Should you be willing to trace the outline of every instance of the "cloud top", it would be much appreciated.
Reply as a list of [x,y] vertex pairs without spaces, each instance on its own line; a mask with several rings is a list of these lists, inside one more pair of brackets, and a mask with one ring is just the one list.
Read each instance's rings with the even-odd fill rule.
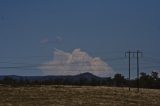
[[105,62],[98,57],[93,57],[91,56],[87,53],[78,49],[73,50],[73,52],[72,53],[68,53],[61,50],[55,49],[54,54],[54,59],[52,61],[48,62],[45,63],[40,66],[42,67],[39,67],[43,72],[46,75],[74,75],[82,73],[89,72],[98,76],[106,77],[107,76],[112,76],[113,72],[112,68]]

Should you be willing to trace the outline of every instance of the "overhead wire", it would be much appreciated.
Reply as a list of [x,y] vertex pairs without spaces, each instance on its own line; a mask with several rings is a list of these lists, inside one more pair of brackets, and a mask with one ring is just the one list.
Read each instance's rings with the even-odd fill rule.
[[[48,67],[54,67],[58,65],[52,64],[36,63],[32,63],[20,62],[4,61],[0,61],[0,63],[7,65],[8,66],[0,66],[0,69],[37,69],[37,67],[45,66]],[[124,57],[112,57],[107,58],[100,58],[104,61],[108,63],[113,63],[109,65],[114,66],[113,68],[116,69],[127,69],[127,66],[128,64],[126,60],[128,59]],[[152,57],[148,57],[144,56],[141,60],[141,62],[142,66],[140,68],[144,69],[159,68],[160,68],[160,65],[156,65],[154,64],[159,64],[160,62],[160,60],[156,59]],[[33,59],[48,58],[52,56],[26,56],[24,57],[0,57],[0,58],[9,59],[7,58],[11,59],[9,58],[16,59],[27,59],[25,58],[30,59],[31,59],[35,58]],[[83,64],[79,65],[68,65],[64,64],[67,66],[73,66],[71,67],[81,66],[88,66]],[[123,60],[123,62],[116,64],[116,60],[118,62]],[[151,63],[155,65],[151,65],[148,63]],[[135,67],[130,67],[133,68],[137,68]]]

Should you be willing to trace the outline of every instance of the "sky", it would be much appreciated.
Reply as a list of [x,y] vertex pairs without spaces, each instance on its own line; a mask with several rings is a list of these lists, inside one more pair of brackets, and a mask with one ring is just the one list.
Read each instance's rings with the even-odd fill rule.
[[[93,59],[97,57],[104,63],[108,66],[112,68],[113,71],[117,73],[121,73],[126,76],[128,75],[128,65],[127,56],[125,59],[125,51],[131,50],[132,51],[141,50],[143,53],[143,57],[141,57],[141,71],[146,72],[150,72],[154,70],[160,70],[160,60],[159,56],[160,52],[159,42],[160,38],[160,5],[160,0],[88,0],[13,0],[0,0],[0,75],[45,75],[46,70],[39,68],[44,66],[44,64],[48,64],[51,62],[55,62],[55,55],[56,49],[63,52],[65,56],[68,52],[71,56],[74,50],[78,50],[88,56]],[[136,73],[135,67],[136,61],[133,57],[132,62],[132,71],[133,77]],[[61,60],[59,64],[63,64],[61,63],[65,60]],[[91,59],[86,61],[90,63]],[[81,62],[78,65],[84,61],[77,60]],[[29,67],[22,67],[27,65]],[[49,75],[54,73],[50,72]],[[63,73],[66,70],[62,70]],[[73,63],[76,64],[75,60]]]

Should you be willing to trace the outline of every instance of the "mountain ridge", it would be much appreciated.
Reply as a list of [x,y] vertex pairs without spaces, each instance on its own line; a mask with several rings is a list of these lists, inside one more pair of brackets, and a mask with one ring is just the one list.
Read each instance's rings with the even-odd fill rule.
[[52,79],[50,80],[60,79],[64,79],[62,80],[66,79],[70,79],[71,81],[71,79],[75,81],[82,79],[82,78],[88,80],[96,79],[99,80],[104,78],[102,78],[97,76],[91,73],[87,72],[85,73],[83,73],[75,75],[54,75],[40,76],[26,76],[12,75],[0,75],[0,80],[2,80],[6,77],[9,77],[13,79],[18,80],[22,79],[25,80],[26,79],[30,81],[37,80],[42,80],[40,81],[44,80],[47,80]]

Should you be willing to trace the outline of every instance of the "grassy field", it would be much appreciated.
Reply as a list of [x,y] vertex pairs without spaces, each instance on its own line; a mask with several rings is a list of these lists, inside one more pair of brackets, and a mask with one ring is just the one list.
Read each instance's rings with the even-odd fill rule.
[[122,88],[102,87],[90,87],[82,86],[84,87],[76,86],[41,86],[21,87],[7,87],[1,86],[0,89],[0,106],[160,106],[160,90],[153,90],[141,89],[140,93],[136,93],[136,91],[134,88],[130,93],[127,88]]

